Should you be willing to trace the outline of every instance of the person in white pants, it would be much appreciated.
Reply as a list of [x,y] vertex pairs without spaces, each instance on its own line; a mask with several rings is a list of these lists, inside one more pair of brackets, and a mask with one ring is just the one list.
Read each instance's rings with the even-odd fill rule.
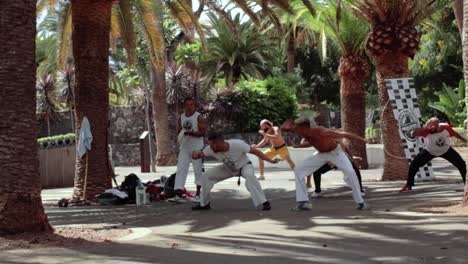
[[177,167],[174,188],[176,194],[174,198],[168,199],[171,201],[180,202],[185,199],[184,190],[190,164],[193,166],[195,178],[195,183],[197,187],[195,199],[196,202],[199,198],[201,185],[201,177],[203,169],[202,160],[192,160],[192,152],[194,151],[201,150],[204,146],[203,137],[205,137],[207,133],[207,125],[201,114],[195,111],[195,102],[193,98],[188,98],[184,100],[184,113],[179,118],[177,122],[178,142],[180,149],[178,156]]
[[368,207],[365,203],[362,197],[357,176],[353,169],[351,162],[337,142],[338,138],[346,138],[352,140],[356,140],[365,141],[365,139],[349,133],[336,131],[317,126],[311,127],[309,119],[305,118],[301,118],[294,121],[288,120],[282,125],[281,129],[287,131],[293,131],[304,137],[306,141],[293,147],[308,147],[313,146],[318,152],[312,156],[307,158],[295,167],[296,198],[297,206],[293,209],[298,210],[310,210],[311,206],[304,178],[317,170],[323,165],[329,162],[335,164],[337,168],[343,171],[344,175],[344,180],[348,186],[352,188],[352,195],[355,202],[358,203],[358,209],[367,209]]
[[[192,207],[193,210],[205,210],[210,209],[211,196],[210,194],[211,190],[215,184],[228,178],[237,176],[245,178],[245,184],[247,189],[250,193],[255,207],[262,205],[262,210],[270,210],[271,206],[264,193],[260,184],[255,176],[253,165],[247,156],[247,152],[257,156],[261,159],[272,163],[276,163],[280,160],[270,158],[257,149],[251,147],[243,141],[238,139],[224,140],[220,133],[213,132],[208,135],[208,146],[201,151],[195,151],[192,155],[192,159],[198,159],[210,156],[215,158],[223,164],[210,169],[205,172],[202,177],[202,184],[200,202]],[[240,177],[237,183],[240,184]]]

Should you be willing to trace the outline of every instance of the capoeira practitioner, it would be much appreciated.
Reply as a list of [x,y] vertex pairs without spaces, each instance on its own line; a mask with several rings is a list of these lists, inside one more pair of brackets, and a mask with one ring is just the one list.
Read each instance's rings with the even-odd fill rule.
[[285,131],[293,131],[305,138],[306,142],[294,147],[308,147],[313,146],[318,152],[302,161],[295,169],[296,196],[297,206],[293,209],[298,210],[310,210],[311,206],[304,179],[308,175],[310,175],[325,164],[330,162],[336,165],[338,169],[342,170],[344,174],[344,180],[352,190],[352,195],[354,200],[358,205],[357,209],[368,209],[362,197],[357,176],[353,169],[349,159],[336,141],[341,138],[346,138],[352,140],[356,140],[365,141],[365,139],[349,133],[330,130],[323,127],[311,127],[309,119],[304,118],[293,121],[289,119],[280,128]]
[[[192,155],[193,160],[211,156],[224,163],[213,168],[206,170],[202,178],[202,184],[200,202],[191,208],[194,210],[205,210],[210,209],[210,205],[211,199],[210,192],[214,184],[229,178],[237,176],[245,178],[245,184],[247,189],[250,193],[255,207],[262,205],[262,210],[270,210],[271,206],[266,198],[261,186],[254,174],[254,168],[251,162],[248,158],[247,153],[253,154],[271,163],[277,163],[279,160],[269,158],[257,149],[251,147],[243,141],[238,139],[224,140],[221,134],[214,132],[208,135],[208,146],[201,151],[195,151]],[[238,183],[240,185],[240,177]]]
[[440,157],[445,159],[455,166],[460,172],[463,182],[466,183],[466,164],[462,157],[450,146],[449,137],[453,136],[467,143],[467,140],[452,129],[450,125],[445,123],[439,124],[439,118],[433,117],[427,121],[424,127],[413,130],[413,136],[424,137],[426,144],[425,148],[420,152],[416,156],[411,163],[410,166],[406,185],[399,192],[406,192],[411,190],[414,185],[414,179],[416,174],[420,168],[436,157]]
[[[260,128],[259,133],[263,136],[263,140],[256,144],[252,144],[251,147],[256,149],[262,147],[270,142],[271,148],[263,152],[267,157],[272,158],[279,156],[282,160],[286,160],[290,166],[293,171],[295,167],[295,163],[291,160],[288,149],[282,136],[280,128],[272,125],[274,124],[270,121],[265,119],[260,122]],[[259,159],[259,164],[260,176],[257,180],[265,180],[264,173],[264,161],[261,159]]]
[[[311,197],[320,197],[321,195],[321,175],[326,173],[332,170],[336,170],[338,168],[332,163],[326,163],[321,167],[313,173],[314,182],[315,186],[315,190]],[[362,185],[362,179],[361,174],[358,167],[356,165],[353,160],[353,158],[360,158],[358,157],[352,157],[347,147],[341,141],[339,144],[344,151],[352,165],[353,169],[356,174],[358,179],[361,192],[361,194],[364,198],[365,194]]]
[[201,114],[195,110],[195,102],[193,98],[188,98],[184,100],[184,113],[179,118],[177,122],[178,143],[180,147],[178,157],[176,174],[174,188],[176,194],[174,198],[169,199],[170,201],[181,202],[185,200],[184,189],[190,164],[192,162],[195,178],[195,183],[197,187],[195,201],[199,200],[201,181],[201,177],[203,168],[202,159],[192,160],[192,151],[201,150],[204,146],[203,137],[205,137],[207,133],[207,125]]

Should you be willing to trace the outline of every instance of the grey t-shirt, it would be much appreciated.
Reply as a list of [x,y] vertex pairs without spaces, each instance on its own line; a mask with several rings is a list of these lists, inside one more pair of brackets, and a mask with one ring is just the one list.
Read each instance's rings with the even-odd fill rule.
[[233,172],[239,171],[242,167],[250,161],[247,155],[250,151],[250,146],[241,140],[236,139],[226,140],[229,145],[228,151],[224,152],[214,152],[209,145],[203,149],[204,155],[213,157],[222,162],[226,168]]

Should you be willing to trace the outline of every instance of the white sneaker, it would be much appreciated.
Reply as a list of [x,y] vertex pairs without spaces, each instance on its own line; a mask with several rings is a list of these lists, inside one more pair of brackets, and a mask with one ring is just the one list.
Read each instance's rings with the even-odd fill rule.
[[168,202],[179,203],[186,203],[187,201],[186,197],[181,196],[177,195],[175,196],[166,200],[170,201]]
[[299,202],[296,206],[291,209],[293,211],[307,211],[312,209],[312,204],[309,202]]
[[320,192],[315,192],[315,191],[309,196],[312,198],[317,198],[322,197],[322,193]]
[[265,179],[265,177],[264,176],[260,176],[256,179],[260,181],[266,180]]

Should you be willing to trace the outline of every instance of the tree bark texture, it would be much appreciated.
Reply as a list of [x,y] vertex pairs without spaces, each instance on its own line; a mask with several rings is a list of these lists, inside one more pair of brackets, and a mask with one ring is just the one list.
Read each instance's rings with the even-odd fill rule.
[[12,234],[24,232],[31,232],[52,231],[42,205],[38,155],[38,147],[36,139],[38,135],[36,113],[36,73],[35,50],[36,20],[36,1],[30,0],[17,0],[15,1],[0,1],[0,179],[0,234]]

